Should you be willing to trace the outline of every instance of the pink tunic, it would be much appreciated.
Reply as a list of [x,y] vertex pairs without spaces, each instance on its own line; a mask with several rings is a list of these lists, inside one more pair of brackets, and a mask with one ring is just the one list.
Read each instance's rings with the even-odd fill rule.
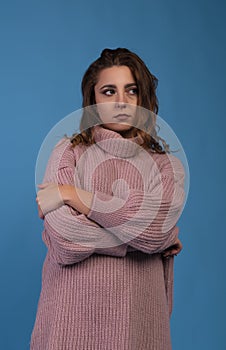
[[68,183],[94,193],[91,209],[87,217],[66,205],[47,214],[44,221],[43,240],[49,249],[43,266],[42,287],[36,318],[31,340],[31,350],[171,350],[170,329],[170,317],[172,310],[173,276],[173,257],[163,259],[161,253],[174,243],[178,235],[178,229],[175,225],[180,215],[184,201],[184,170],[180,161],[172,155],[162,155],[146,151],[141,147],[139,138],[124,139],[116,132],[95,125],[95,144],[91,146],[79,145],[72,149],[69,139],[65,139],[58,143],[51,156],[47,166],[44,182]]

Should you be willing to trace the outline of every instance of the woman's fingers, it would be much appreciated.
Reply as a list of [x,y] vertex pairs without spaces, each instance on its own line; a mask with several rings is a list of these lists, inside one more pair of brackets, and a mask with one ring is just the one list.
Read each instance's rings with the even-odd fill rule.
[[38,214],[41,219],[44,219],[44,215],[38,203]]
[[65,204],[61,195],[59,184],[55,183],[43,183],[45,184],[38,185],[39,189],[38,193],[37,191],[37,196],[36,201],[41,209],[44,216],[51,211],[55,210]]
[[50,183],[42,183],[44,184],[39,184],[36,186],[40,189],[44,189],[50,185],[52,184]]
[[176,255],[180,253],[183,248],[181,241],[178,238],[176,242],[173,246],[172,246],[168,248],[164,251],[162,255],[164,256],[162,257],[166,257]]
[[163,256],[164,257],[173,256],[178,254],[179,253],[178,250],[174,249],[170,250],[164,253]]

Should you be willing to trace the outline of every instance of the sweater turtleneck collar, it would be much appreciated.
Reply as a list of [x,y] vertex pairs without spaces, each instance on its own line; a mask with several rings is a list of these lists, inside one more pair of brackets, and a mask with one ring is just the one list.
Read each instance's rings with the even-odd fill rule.
[[102,149],[106,152],[117,157],[127,158],[132,157],[138,154],[143,147],[141,147],[143,140],[138,136],[130,138],[125,138],[119,133],[109,129],[107,129],[99,125],[95,125],[93,128],[93,132],[95,143]]

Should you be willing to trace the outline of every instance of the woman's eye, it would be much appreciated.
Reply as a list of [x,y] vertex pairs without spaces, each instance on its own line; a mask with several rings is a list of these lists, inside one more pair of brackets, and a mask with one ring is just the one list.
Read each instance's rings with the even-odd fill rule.
[[138,93],[138,89],[137,88],[133,88],[128,91],[130,95],[137,95]]
[[103,94],[107,96],[111,96],[116,92],[114,90],[110,89],[103,91]]

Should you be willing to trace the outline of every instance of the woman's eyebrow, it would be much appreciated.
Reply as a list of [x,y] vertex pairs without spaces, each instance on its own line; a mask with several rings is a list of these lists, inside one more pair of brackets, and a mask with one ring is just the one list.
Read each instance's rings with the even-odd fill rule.
[[105,84],[107,85],[102,85],[104,86],[100,87],[100,90],[106,88],[116,88],[116,85],[110,84]]
[[[105,88],[116,88],[116,85],[112,84],[105,84],[107,85],[102,85],[104,86],[100,87],[100,91],[101,90]],[[137,86],[138,85],[134,82],[135,83],[129,83],[125,85],[125,89],[126,88],[133,86]]]
[[133,86],[137,86],[138,85],[134,82],[135,83],[130,83],[125,85],[125,89],[126,88]]

